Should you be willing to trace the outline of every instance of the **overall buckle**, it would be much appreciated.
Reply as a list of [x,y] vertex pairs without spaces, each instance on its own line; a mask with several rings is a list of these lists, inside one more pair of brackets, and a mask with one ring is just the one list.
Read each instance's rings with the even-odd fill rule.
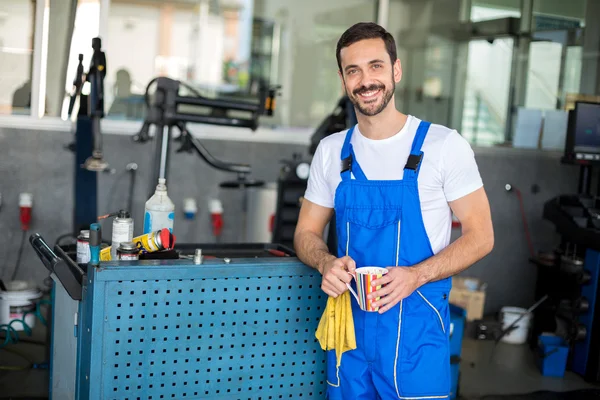
[[352,170],[351,169],[352,163],[352,155],[349,156],[341,161],[341,173]]
[[421,162],[423,157],[423,153],[422,153],[418,155],[411,154],[408,158],[407,162],[405,166],[405,169],[417,170]]

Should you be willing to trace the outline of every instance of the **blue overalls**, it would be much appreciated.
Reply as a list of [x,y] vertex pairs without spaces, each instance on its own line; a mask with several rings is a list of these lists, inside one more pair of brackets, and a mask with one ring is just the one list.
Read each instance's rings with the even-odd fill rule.
[[[328,399],[360,400],[365,399],[446,399],[450,392],[449,313],[448,297],[451,283],[450,278],[426,284],[383,314],[362,311],[351,295],[357,349],[343,353],[340,366],[336,368],[335,350],[328,351],[327,389]],[[431,123],[421,121],[412,145],[411,154],[405,167],[403,180],[388,181],[367,179],[357,161],[350,143],[354,128],[348,131],[342,150],[342,180],[336,190],[335,201],[336,225],[338,241],[338,257],[348,255],[356,262],[356,266],[412,266],[432,256],[433,252],[424,225],[420,205],[417,180],[423,154],[421,147]]]

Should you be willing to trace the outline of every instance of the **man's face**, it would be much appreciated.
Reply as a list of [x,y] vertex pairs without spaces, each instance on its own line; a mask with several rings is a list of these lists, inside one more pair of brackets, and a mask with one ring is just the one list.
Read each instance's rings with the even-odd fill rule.
[[378,114],[386,108],[393,96],[395,89],[395,84],[401,80],[401,68],[399,59],[392,65],[383,40],[379,39],[365,39],[344,48],[340,52],[342,70],[340,74],[345,91],[354,105],[361,114],[368,116],[373,116]]

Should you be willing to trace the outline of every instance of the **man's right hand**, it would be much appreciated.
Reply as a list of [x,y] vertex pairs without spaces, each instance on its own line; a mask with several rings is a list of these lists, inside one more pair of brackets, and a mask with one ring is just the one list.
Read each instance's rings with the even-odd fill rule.
[[348,256],[337,258],[336,259],[333,255],[322,264],[319,269],[323,277],[321,288],[325,293],[332,297],[336,298],[348,289],[347,284],[351,281],[356,269],[356,265],[354,260]]

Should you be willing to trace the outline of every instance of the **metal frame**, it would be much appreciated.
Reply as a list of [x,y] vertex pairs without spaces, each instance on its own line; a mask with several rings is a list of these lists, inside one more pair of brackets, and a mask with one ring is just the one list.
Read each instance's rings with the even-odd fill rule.
[[377,23],[383,27],[383,28],[387,28],[389,20],[389,1],[391,0],[378,0],[377,3],[377,12],[376,19]]
[[34,41],[33,58],[31,76],[32,87],[30,116],[37,118],[42,118],[45,110],[46,72],[47,53],[48,45],[48,16],[49,0],[36,0],[35,9]]

